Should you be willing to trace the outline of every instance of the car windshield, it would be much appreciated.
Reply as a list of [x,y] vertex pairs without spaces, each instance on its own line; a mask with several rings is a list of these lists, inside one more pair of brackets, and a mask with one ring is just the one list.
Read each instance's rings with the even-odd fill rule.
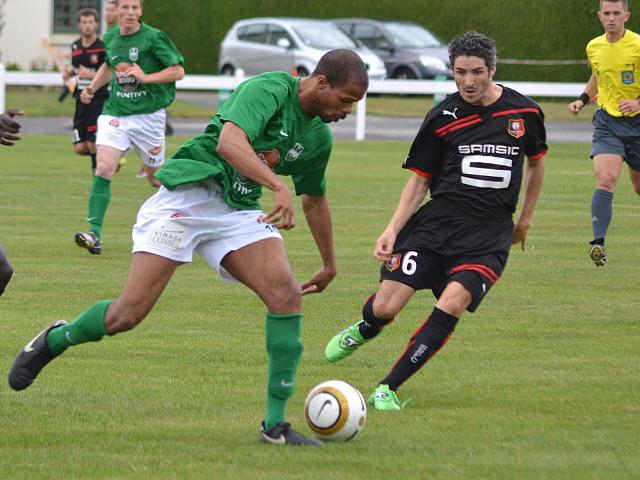
[[437,47],[445,46],[437,37],[430,32],[419,25],[415,25],[403,23],[388,23],[384,25],[390,33],[395,47],[400,48],[414,48]]
[[326,24],[310,25],[300,25],[293,28],[304,44],[310,47],[321,49],[331,49],[340,48],[353,49],[358,47],[351,38],[336,26],[330,23]]

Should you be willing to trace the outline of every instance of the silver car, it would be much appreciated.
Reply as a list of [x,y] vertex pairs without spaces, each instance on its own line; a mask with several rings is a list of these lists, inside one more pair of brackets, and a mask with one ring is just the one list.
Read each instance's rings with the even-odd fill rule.
[[321,56],[328,51],[338,48],[349,49],[358,53],[367,67],[370,79],[382,79],[386,77],[386,68],[384,62],[368,48],[359,44],[332,22],[300,18],[254,18],[237,21],[223,38],[219,58],[219,71],[223,74],[233,74],[237,68],[242,68],[247,76],[274,70],[293,72],[302,77],[309,75],[315,68]]
[[384,21],[360,18],[333,20],[341,29],[368,47],[385,62],[389,77],[401,79],[433,79],[439,77],[452,78],[449,61],[447,44],[440,39],[433,33],[417,23],[402,21]]

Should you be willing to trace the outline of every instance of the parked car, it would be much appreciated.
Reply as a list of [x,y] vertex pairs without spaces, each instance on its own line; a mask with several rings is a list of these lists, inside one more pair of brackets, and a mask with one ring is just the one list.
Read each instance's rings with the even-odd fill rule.
[[295,70],[300,77],[308,76],[315,68],[321,56],[330,50],[338,48],[350,49],[358,53],[366,65],[371,79],[384,79],[387,73],[384,62],[367,47],[360,45],[346,34],[332,22],[300,18],[252,18],[236,22],[227,33],[222,41],[219,59],[219,71],[223,74],[233,74],[239,67],[249,76],[272,70],[290,71]]
[[354,18],[350,19],[337,19],[333,21],[344,31],[361,42],[379,56],[385,63],[389,77],[399,79],[432,79],[441,76],[451,79],[452,75],[448,55],[448,46],[434,34],[417,23],[401,21],[381,21],[369,19]]

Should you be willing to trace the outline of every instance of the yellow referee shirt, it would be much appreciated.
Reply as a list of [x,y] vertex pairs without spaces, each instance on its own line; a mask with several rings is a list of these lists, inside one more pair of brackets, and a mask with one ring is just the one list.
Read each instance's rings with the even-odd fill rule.
[[[598,93],[598,105],[606,110],[612,116],[622,116],[618,107],[619,102],[624,99],[635,99],[640,97],[640,35],[626,29],[624,35],[620,40],[613,43],[607,41],[606,34],[595,38],[588,43],[586,51],[593,73],[597,81]],[[640,114],[640,112],[636,112],[633,116]]]

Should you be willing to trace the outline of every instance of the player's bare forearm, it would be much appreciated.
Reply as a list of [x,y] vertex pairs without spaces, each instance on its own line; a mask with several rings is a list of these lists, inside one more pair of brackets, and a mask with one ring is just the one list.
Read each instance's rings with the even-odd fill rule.
[[124,72],[127,74],[136,77],[140,82],[148,84],[156,84],[171,83],[182,79],[185,75],[185,70],[183,66],[178,64],[166,68],[158,72],[146,74],[136,65],[139,71],[140,72]]
[[337,269],[333,240],[331,214],[329,205],[326,196],[314,196],[302,195],[302,204],[306,219],[323,262],[323,268],[314,274],[311,279],[301,285],[303,295],[323,292],[336,275]]
[[[594,75],[591,76],[584,89],[584,93],[587,94],[590,99],[594,97],[598,93],[597,86],[597,81]],[[568,110],[576,116],[588,102],[579,99],[572,102],[568,105]]]
[[243,176],[250,179],[255,182],[260,184],[273,191],[283,187],[286,187],[279,177],[264,164],[260,160],[251,146],[245,132],[237,125],[232,122],[225,122],[224,126],[220,134],[219,141],[217,147],[217,153],[223,157],[231,166]]
[[414,172],[407,182],[401,194],[399,202],[393,215],[386,228],[392,231],[396,234],[402,229],[409,219],[423,202],[430,185],[431,179],[417,174]]
[[105,63],[103,63],[95,74],[88,88],[91,94],[103,87],[110,82],[112,74],[110,67]]
[[326,196],[316,196],[302,195],[302,205],[305,216],[311,232],[323,262],[325,269],[336,274],[337,270],[336,260],[333,239],[331,213],[328,201]]
[[527,231],[531,225],[535,208],[537,204],[542,187],[544,177],[545,167],[544,158],[536,160],[529,159],[525,176],[524,193],[521,210],[516,223],[516,228],[524,231],[525,236]]

